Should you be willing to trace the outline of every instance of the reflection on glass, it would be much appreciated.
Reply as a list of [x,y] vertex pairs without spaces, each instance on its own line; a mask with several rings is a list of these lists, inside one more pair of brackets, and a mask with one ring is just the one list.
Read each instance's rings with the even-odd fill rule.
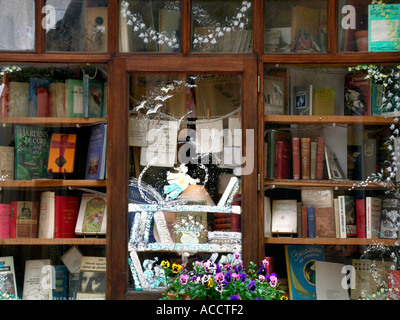
[[88,1],[80,0],[46,0],[46,23],[44,27],[46,28],[46,50],[51,51],[86,52],[107,52],[107,24],[108,20],[107,11],[107,0],[92,0]]
[[33,51],[35,43],[35,0],[18,0],[12,1],[4,0],[0,0],[0,8],[1,6],[0,15],[0,51]]
[[120,52],[151,52],[178,53],[180,50],[180,33],[181,28],[180,21],[181,14],[180,9],[180,1],[158,1],[128,0],[120,0],[120,29],[119,33],[120,41],[119,48]]
[[245,53],[252,52],[253,34],[253,2],[244,0],[218,1],[213,0],[201,1],[192,1],[192,52],[226,52]]
[[163,284],[155,276],[162,268],[160,264],[162,260],[186,264],[190,267],[191,261],[209,259],[213,253],[217,253],[212,259],[219,259],[222,255],[234,252],[241,252],[240,204],[241,148],[241,125],[239,113],[241,104],[241,80],[240,75],[135,74],[130,76],[129,163],[129,246],[132,276],[131,287],[137,289],[151,289]]
[[304,1],[270,0],[265,0],[264,15],[264,51],[270,53],[280,53],[284,52],[303,53],[310,53],[327,52],[327,0],[322,0],[314,1],[308,0]]
[[370,0],[351,1],[345,0],[340,0],[338,4],[338,52],[360,52],[373,51],[377,52],[392,51],[398,51],[400,48],[400,42],[398,23],[398,14],[400,7],[400,1],[396,0],[389,0],[382,3],[372,5]]

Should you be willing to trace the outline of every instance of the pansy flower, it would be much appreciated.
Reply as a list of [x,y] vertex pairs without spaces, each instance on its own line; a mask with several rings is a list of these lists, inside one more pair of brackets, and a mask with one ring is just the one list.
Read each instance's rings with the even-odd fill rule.
[[176,274],[177,272],[178,274],[181,269],[181,265],[179,264],[174,263],[172,266],[172,272]]
[[256,289],[256,282],[253,280],[251,280],[248,285],[248,289],[250,292],[254,292]]
[[180,277],[180,282],[182,285],[186,285],[188,281],[189,276],[186,274],[182,274]]

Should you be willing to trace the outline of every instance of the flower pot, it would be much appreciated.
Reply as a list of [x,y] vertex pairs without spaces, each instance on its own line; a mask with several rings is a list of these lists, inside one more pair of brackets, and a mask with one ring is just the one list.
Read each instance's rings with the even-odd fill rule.
[[368,51],[368,30],[362,30],[355,32],[355,33],[357,48],[359,52],[364,51]]

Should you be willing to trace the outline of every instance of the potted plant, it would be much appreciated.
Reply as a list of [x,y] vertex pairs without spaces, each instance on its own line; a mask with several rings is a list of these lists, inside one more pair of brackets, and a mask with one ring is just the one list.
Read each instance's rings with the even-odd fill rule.
[[273,273],[267,274],[268,261],[264,259],[261,265],[256,269],[256,265],[251,262],[249,268],[245,270],[239,253],[235,253],[229,256],[222,262],[217,263],[212,260],[202,261],[197,261],[193,263],[191,270],[187,269],[185,265],[174,263],[164,260],[161,264],[164,268],[164,280],[166,288],[163,294],[162,300],[279,300],[286,299],[283,290],[279,288],[279,282],[277,276]]

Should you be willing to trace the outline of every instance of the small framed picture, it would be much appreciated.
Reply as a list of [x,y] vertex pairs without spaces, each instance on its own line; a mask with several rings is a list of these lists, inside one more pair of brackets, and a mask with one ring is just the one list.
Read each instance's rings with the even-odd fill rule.
[[305,86],[298,86],[294,88],[295,92],[294,106],[293,110],[295,115],[312,115],[312,85],[307,85]]

